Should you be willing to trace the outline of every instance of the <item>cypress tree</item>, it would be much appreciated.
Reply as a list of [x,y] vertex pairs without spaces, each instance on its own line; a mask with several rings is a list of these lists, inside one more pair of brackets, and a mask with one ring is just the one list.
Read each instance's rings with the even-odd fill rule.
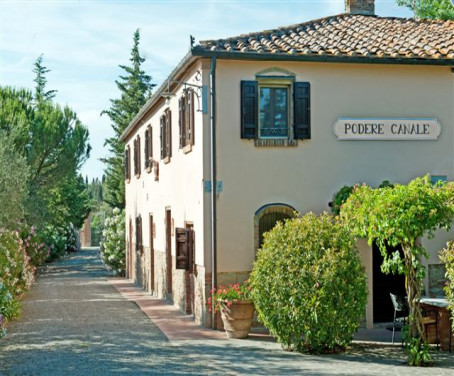
[[105,182],[103,175],[103,183],[105,183],[104,199],[111,207],[125,208],[124,163],[124,143],[119,140],[120,136],[151,95],[151,91],[155,84],[151,83],[152,77],[147,75],[141,67],[145,60],[140,54],[139,49],[140,33],[138,28],[134,33],[130,61],[132,66],[118,65],[126,73],[120,76],[115,82],[120,92],[120,98],[110,100],[111,104],[110,108],[101,113],[109,116],[114,133],[113,137],[106,139],[105,144],[109,149],[110,155],[102,160],[106,164],[105,173]]

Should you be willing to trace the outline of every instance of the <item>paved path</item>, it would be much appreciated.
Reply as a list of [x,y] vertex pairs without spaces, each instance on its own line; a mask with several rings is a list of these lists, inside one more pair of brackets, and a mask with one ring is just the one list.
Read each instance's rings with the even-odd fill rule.
[[316,356],[285,352],[269,337],[255,334],[244,340],[225,339],[221,333],[200,328],[187,317],[163,301],[152,297],[126,280],[110,279],[100,262],[97,253],[92,250],[85,250],[49,266],[33,286],[23,303],[24,307],[22,319],[10,327],[8,336],[0,340],[0,375],[138,375],[142,374],[157,375],[195,375],[406,375],[410,376],[427,375],[454,375],[454,355],[445,352],[436,354],[437,367],[423,368],[408,367],[404,364],[405,356],[399,345],[392,346],[358,343],[352,346],[345,354]]
[[221,374],[210,366],[186,355],[179,349],[172,346],[166,337],[158,328],[134,303],[123,298],[107,280],[108,274],[101,263],[96,250],[84,250],[48,266],[35,283],[23,302],[22,319],[9,327],[9,334],[0,340],[0,375],[7,375],[138,375],[143,374],[182,375]]

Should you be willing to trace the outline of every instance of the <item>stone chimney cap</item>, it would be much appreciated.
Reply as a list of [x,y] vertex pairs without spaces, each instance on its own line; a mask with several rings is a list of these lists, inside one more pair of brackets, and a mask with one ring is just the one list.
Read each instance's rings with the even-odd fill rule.
[[375,1],[373,0],[345,0],[345,12],[349,14],[372,15],[376,14],[375,13]]

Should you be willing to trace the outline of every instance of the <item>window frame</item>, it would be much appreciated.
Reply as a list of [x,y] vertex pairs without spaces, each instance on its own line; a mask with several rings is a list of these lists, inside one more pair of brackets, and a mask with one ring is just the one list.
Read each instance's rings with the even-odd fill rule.
[[131,157],[130,147],[128,144],[125,149],[125,179],[128,184],[130,182],[131,174],[131,170],[130,163],[131,165],[131,160],[130,155]]
[[[291,109],[293,108],[293,100],[292,102],[293,94],[293,80],[290,79],[286,80],[268,79],[266,80],[257,80],[258,84],[258,100],[257,107],[258,121],[257,128],[258,126],[257,138],[260,139],[270,140],[275,139],[293,139],[293,130],[292,132],[293,124],[293,118]],[[286,107],[287,115],[287,122],[286,126],[287,130],[287,136],[262,136],[261,111],[261,88],[269,88],[271,89],[282,88],[286,89],[287,95],[287,103]]]

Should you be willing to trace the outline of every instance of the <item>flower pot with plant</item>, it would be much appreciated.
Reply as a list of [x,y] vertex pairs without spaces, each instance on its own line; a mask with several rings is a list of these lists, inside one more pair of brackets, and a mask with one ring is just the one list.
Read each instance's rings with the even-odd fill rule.
[[231,284],[228,286],[221,286],[212,289],[211,296],[208,300],[209,306],[209,310],[215,312],[220,311],[226,334],[228,338],[245,338],[248,336],[254,315],[254,306],[251,299],[250,288],[247,280],[244,284]]

